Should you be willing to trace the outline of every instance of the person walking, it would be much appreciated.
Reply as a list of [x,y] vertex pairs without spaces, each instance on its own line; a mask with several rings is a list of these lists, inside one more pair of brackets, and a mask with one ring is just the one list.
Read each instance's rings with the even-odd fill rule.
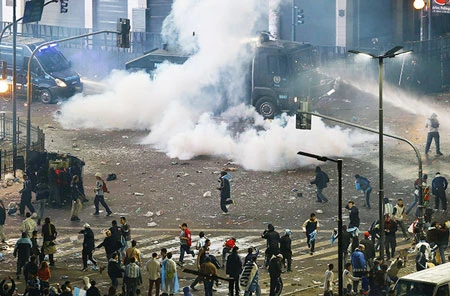
[[126,253],[126,250],[131,247],[131,228],[127,221],[126,217],[122,216],[121,218],[120,216],[120,220],[121,226],[120,224],[121,238],[121,242],[122,246],[121,251],[122,257],[125,257]]
[[71,193],[72,206],[71,211],[71,221],[80,221],[79,214],[82,208],[82,200],[84,200],[84,195],[81,190],[80,187],[79,177],[75,174],[72,178],[71,185],[70,183]]
[[448,186],[448,182],[446,178],[442,176],[441,176],[440,172],[436,172],[435,176],[432,181],[432,194],[435,195],[435,211],[439,210],[439,206],[441,202],[442,204],[442,210],[445,211],[447,210],[447,202],[445,190],[446,190]]
[[324,296],[333,296],[333,292],[334,274],[333,272],[334,266],[332,263],[328,264],[328,268],[325,272],[324,279]]
[[222,212],[222,214],[227,215],[228,213],[229,215],[227,205],[231,204],[235,205],[235,201],[231,200],[230,185],[229,179],[231,178],[231,175],[224,171],[222,171],[219,178],[220,186],[216,188],[220,191],[220,204]]
[[27,281],[31,276],[31,274],[37,274],[39,267],[36,261],[37,259],[37,257],[31,254],[30,259],[25,265],[23,269],[24,280]]
[[48,255],[50,264],[50,266],[54,266],[55,264],[54,255],[56,252],[56,246],[55,242],[54,242],[56,238],[58,233],[57,234],[56,227],[51,222],[50,217],[46,217],[43,225],[41,234],[43,238],[43,252],[41,252],[41,256],[40,261],[44,260],[45,255]]
[[97,263],[95,259],[93,257],[93,253],[95,249],[95,239],[94,234],[89,224],[85,222],[84,227],[85,228],[78,233],[83,234],[82,258],[82,260],[83,266],[82,271],[86,271],[88,268],[87,263],[89,259],[94,265],[94,268],[92,269],[96,270],[97,268]]
[[104,207],[107,212],[107,216],[111,216],[112,212],[109,207],[105,201],[104,194],[106,193],[104,192],[109,193],[109,190],[107,190],[105,182],[101,177],[102,177],[101,173],[97,172],[95,175],[96,180],[96,184],[94,189],[95,195],[94,202],[95,210],[94,215],[99,215],[99,204],[100,204]]
[[6,220],[6,210],[2,199],[0,199],[0,235],[1,243],[6,243],[6,236],[4,231],[4,227]]
[[384,227],[385,235],[385,248],[387,259],[388,260],[395,256],[396,242],[396,238],[397,224],[389,215],[385,215]]
[[108,262],[107,272],[111,280],[111,285],[117,289],[119,284],[118,279],[123,277],[124,270],[121,266],[119,259],[119,255],[118,252],[114,252]]
[[205,296],[212,296],[213,294],[213,286],[214,282],[217,278],[218,272],[217,274],[217,269],[209,257],[205,257],[205,261],[200,267],[200,274],[202,277],[204,282],[204,286]]
[[409,240],[410,239],[410,235],[408,234],[407,227],[405,223],[406,215],[405,208],[403,202],[403,198],[402,200],[401,198],[397,200],[397,203],[393,210],[392,216],[394,221],[395,221],[402,231],[405,240]]
[[229,296],[233,296],[234,293],[237,296],[239,296],[240,291],[239,284],[239,277],[242,271],[242,262],[239,256],[238,251],[239,249],[236,245],[232,250],[231,254],[229,255],[227,259],[226,270],[226,274],[231,278],[229,282]]
[[291,230],[286,228],[284,236],[281,237],[280,242],[280,252],[283,256],[282,266],[285,268],[287,272],[291,272],[292,258],[291,240],[290,236],[291,234]]
[[357,174],[355,176],[355,186],[357,191],[363,191],[364,193],[365,198],[365,202],[363,206],[367,206],[368,209],[371,209],[370,202],[370,196],[372,189],[372,188],[370,185],[370,181],[366,178]]
[[354,201],[349,201],[346,207],[345,207],[348,211],[349,209],[349,222],[348,229],[356,227],[357,228],[359,228],[360,222],[359,213],[359,209],[354,205]]
[[37,219],[37,225],[40,225],[42,220],[44,216],[45,205],[48,200],[50,196],[50,190],[48,185],[46,181],[47,178],[41,177],[39,182],[35,187],[35,194],[36,200],[38,204]]
[[307,239],[308,248],[310,248],[310,254],[313,255],[315,247],[316,236],[317,236],[319,228],[319,222],[316,217],[315,213],[311,213],[309,219],[304,222],[302,226],[303,230],[303,231],[306,235]]
[[149,277],[149,285],[148,296],[152,296],[153,294],[153,287],[155,287],[155,295],[158,296],[160,295],[161,277],[161,266],[158,260],[158,256],[156,252],[152,254],[152,259],[149,260],[146,264],[146,269],[148,273]]
[[431,115],[426,121],[425,127],[428,128],[427,140],[425,150],[425,154],[428,155],[432,141],[433,141],[434,138],[436,149],[436,155],[439,156],[443,155],[440,150],[440,137],[438,129],[440,124],[438,119],[436,118],[438,117],[436,113],[432,113]]
[[272,257],[269,264],[270,286],[270,292],[269,296],[278,296],[280,295],[282,291],[283,285],[281,277],[282,270],[281,261],[283,260],[283,256],[280,254],[277,255]]
[[316,188],[317,202],[321,203],[323,202],[324,203],[328,202],[328,201],[327,197],[323,194],[323,188],[324,190],[327,186],[328,181],[329,183],[329,178],[327,174],[323,171],[321,169],[319,166],[316,166],[315,171],[315,179],[310,182],[310,184],[315,184]]
[[[409,214],[414,207],[418,204],[419,200],[419,190],[425,191],[423,190],[426,188],[427,184],[428,175],[426,174],[425,173],[422,177],[422,186],[420,186],[420,182],[418,178],[415,180],[414,185],[414,199],[412,203],[409,206],[406,211],[406,214],[409,215]],[[418,216],[418,210],[417,208],[415,215],[416,216]]]
[[236,238],[232,237],[231,237],[224,242],[222,250],[222,268],[224,268],[226,264],[226,259],[229,254],[236,244]]
[[[206,257],[209,257],[209,248],[211,244],[210,240],[208,239],[206,239],[204,244],[199,250],[197,257],[197,268],[199,271],[201,266],[205,261]],[[200,276],[197,276],[195,280],[190,284],[190,288],[191,290],[196,291],[196,290],[195,286],[199,283],[201,279]]]
[[180,255],[179,259],[178,264],[182,266],[184,263],[184,254],[187,253],[192,255],[192,257],[196,257],[194,251],[190,249],[192,242],[191,233],[189,229],[188,228],[187,223],[183,223],[180,227],[181,230],[179,238],[180,240]]
[[35,229],[36,231],[37,223],[35,219],[37,216],[34,212],[33,215],[29,212],[27,212],[25,216],[26,216],[26,218],[22,223],[21,228],[21,232],[23,232],[27,233],[27,237],[30,238],[32,237],[32,234]]
[[120,243],[118,243],[116,239],[111,236],[111,231],[107,230],[105,233],[106,237],[104,238],[103,242],[96,246],[96,248],[99,248],[104,247],[105,249],[106,256],[108,260],[112,257],[113,253],[118,252],[120,248]]
[[276,256],[280,252],[279,247],[280,238],[279,234],[276,230],[275,232],[275,228],[272,224],[268,224],[267,229],[263,232],[262,237],[262,238],[266,239],[266,242],[267,248],[265,252],[265,267],[269,266],[270,260],[272,256]]
[[21,194],[21,198],[19,208],[20,215],[23,216],[25,211],[25,207],[29,207],[28,208],[32,214],[36,211],[35,210],[32,204],[32,190],[33,190],[31,182],[26,174],[24,174],[23,177],[24,182],[23,183],[23,188],[18,192]]
[[21,238],[17,240],[17,241],[14,248],[13,255],[15,258],[17,257],[16,279],[20,279],[20,274],[22,273],[22,269],[29,260],[31,254],[31,250],[32,244],[26,232],[22,232]]
[[37,274],[38,278],[39,278],[41,291],[50,287],[50,283],[49,283],[51,276],[51,274],[49,266],[47,262],[48,261],[42,261],[39,266]]

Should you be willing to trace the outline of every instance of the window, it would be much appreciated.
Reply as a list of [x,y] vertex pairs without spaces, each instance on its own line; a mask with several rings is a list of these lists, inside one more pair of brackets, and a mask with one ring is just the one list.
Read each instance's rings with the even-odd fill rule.
[[287,60],[286,56],[278,55],[271,55],[267,57],[268,65],[268,73],[271,74],[281,76],[285,76],[287,73]]
[[437,291],[436,296],[449,296],[449,288],[447,284],[446,285],[440,286]]

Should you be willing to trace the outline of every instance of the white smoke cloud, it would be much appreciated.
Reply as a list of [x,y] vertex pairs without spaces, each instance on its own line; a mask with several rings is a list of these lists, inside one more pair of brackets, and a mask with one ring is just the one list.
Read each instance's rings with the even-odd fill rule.
[[[187,159],[200,155],[212,155],[232,159],[248,169],[259,170],[279,170],[311,164],[313,160],[297,156],[296,152],[300,150],[330,156],[348,156],[355,152],[353,147],[374,137],[336,128],[328,128],[320,119],[313,118],[313,131],[295,130],[295,118],[284,116],[271,122],[262,120],[252,107],[237,104],[244,96],[244,74],[253,51],[243,41],[255,36],[257,20],[268,13],[267,6],[261,5],[260,0],[176,0],[172,12],[164,24],[164,35],[169,45],[178,44],[182,52],[193,55],[184,65],[165,64],[158,68],[155,79],[151,80],[148,75],[142,72],[129,74],[122,71],[114,71],[104,82],[106,91],[101,94],[88,96],[76,95],[61,107],[60,123],[66,128],[130,129],[152,130],[144,140],[143,144],[150,144],[174,158]],[[229,110],[216,117],[217,113],[225,104]]]

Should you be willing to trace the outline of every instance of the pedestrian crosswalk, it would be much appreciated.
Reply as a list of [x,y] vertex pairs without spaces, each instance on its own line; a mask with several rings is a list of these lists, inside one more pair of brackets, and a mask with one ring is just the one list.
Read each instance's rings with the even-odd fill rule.
[[[319,288],[322,277],[328,263],[334,263],[337,267],[338,253],[338,241],[332,244],[326,234],[331,234],[332,230],[321,230],[323,236],[318,238],[315,247],[315,253],[310,255],[304,234],[299,232],[292,235],[292,261],[293,272],[283,273],[284,291],[283,295],[288,295],[287,293],[302,290]],[[90,270],[84,273],[80,271],[82,266],[81,257],[83,235],[76,235],[65,229],[64,233],[59,235],[57,241],[57,254],[55,254],[57,269],[61,274],[66,273],[71,277],[78,279],[84,276],[101,277],[106,287],[109,283],[109,279],[106,272],[100,275],[98,271]],[[143,262],[149,260],[154,252],[159,253],[162,247],[173,253],[173,258],[176,262],[179,257],[179,234],[177,230],[139,229],[134,229],[132,239],[137,240],[137,247],[141,251]],[[259,266],[263,265],[266,242],[261,236],[262,231],[257,230],[235,231],[230,230],[228,234],[222,230],[216,236],[214,229],[209,229],[205,234],[211,241],[210,253],[215,255],[221,261],[223,243],[232,236],[236,238],[241,257],[245,257],[248,247],[256,247],[261,251],[258,261]],[[13,275],[15,271],[15,259],[12,255],[15,240],[10,239],[8,248],[2,252],[5,259],[1,274],[6,275]],[[268,271],[260,267],[260,283],[263,295],[267,295],[270,281]],[[95,250],[94,256],[100,266],[107,266],[106,255],[103,248]],[[189,285],[195,276],[179,272],[180,286]],[[184,268],[196,269],[196,258],[186,254]],[[93,228],[96,239],[96,245],[100,244],[104,237],[104,230]],[[405,249],[410,247],[410,242],[398,238],[397,250]],[[227,284],[218,287],[217,295],[227,295]],[[196,235],[200,231],[192,230],[193,236],[192,248],[195,249]],[[142,277],[146,278],[145,270]],[[223,276],[225,271],[220,271]],[[101,281],[97,280],[101,286]],[[144,285],[148,282],[144,280]]]

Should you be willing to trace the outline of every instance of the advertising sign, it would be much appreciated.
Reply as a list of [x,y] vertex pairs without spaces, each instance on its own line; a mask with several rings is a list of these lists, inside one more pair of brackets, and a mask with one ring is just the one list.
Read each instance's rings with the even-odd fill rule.
[[450,0],[433,0],[433,2],[432,9],[433,13],[443,13],[450,14]]

